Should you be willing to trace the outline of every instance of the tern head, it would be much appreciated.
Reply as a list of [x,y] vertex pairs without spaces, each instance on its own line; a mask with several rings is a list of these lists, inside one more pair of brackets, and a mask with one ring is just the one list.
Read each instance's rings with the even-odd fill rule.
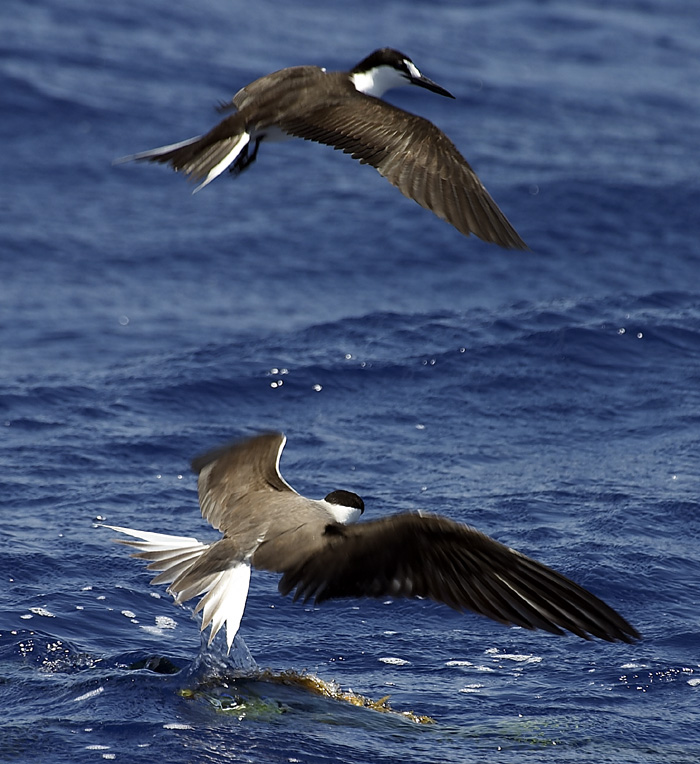
[[415,85],[447,97],[455,98],[450,92],[422,74],[409,57],[392,48],[383,48],[373,52],[354,67],[350,73],[353,83],[357,89],[367,95],[379,97],[389,89],[406,85]]
[[335,490],[327,495],[324,500],[330,506],[330,510],[336,521],[343,524],[350,523],[357,521],[364,511],[364,503],[361,497],[354,493],[346,490]]

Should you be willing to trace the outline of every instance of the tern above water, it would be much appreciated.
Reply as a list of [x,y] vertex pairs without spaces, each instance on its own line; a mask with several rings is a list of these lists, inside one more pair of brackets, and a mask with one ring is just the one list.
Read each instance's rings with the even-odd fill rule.
[[348,597],[426,597],[461,611],[471,610],[501,623],[563,635],[567,630],[585,639],[632,642],[641,637],[635,628],[596,596],[559,573],[468,526],[437,515],[408,512],[356,524],[365,507],[361,498],[352,492],[337,489],[320,500],[307,499],[296,492],[280,475],[279,460],[287,438],[282,433],[266,433],[210,452],[193,460],[202,515],[224,538],[206,544],[192,537],[175,536],[111,526],[106,526],[132,538],[118,541],[137,550],[133,556],[147,560],[149,568],[160,572],[151,583],[167,585],[177,604],[201,596],[195,612],[202,612],[202,631],[211,625],[209,643],[225,624],[229,651],[243,615],[252,567],[283,574],[278,585],[282,596],[294,591],[294,599],[322,601]]
[[404,194],[452,225],[466,236],[473,234],[486,241],[511,249],[528,248],[491,197],[469,164],[446,135],[429,121],[381,100],[382,94],[392,88],[412,84],[453,99],[448,91],[423,75],[407,56],[391,48],[383,48],[372,53],[348,72],[329,72],[317,66],[301,66],[286,68],[262,77],[243,88],[219,110],[233,112],[206,134],[123,158],[117,161],[144,160],[168,164],[199,183],[197,191],[227,170],[237,175],[255,161],[261,142],[296,137],[332,146],[373,167]]

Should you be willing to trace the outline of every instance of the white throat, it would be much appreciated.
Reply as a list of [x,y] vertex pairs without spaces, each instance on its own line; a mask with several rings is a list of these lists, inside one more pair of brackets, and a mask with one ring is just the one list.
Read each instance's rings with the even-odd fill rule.
[[392,67],[386,66],[379,66],[368,71],[351,74],[351,80],[357,90],[365,94],[377,97],[381,97],[385,92],[393,88],[409,85],[409,81],[405,75]]

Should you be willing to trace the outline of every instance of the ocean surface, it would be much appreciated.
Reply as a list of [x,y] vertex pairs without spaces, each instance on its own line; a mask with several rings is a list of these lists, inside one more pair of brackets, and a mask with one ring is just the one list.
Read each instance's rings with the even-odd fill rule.
[[[700,757],[700,20],[697,0],[566,0],[300,2],[3,0],[0,14],[0,760],[10,762],[424,762],[691,763]],[[226,662],[219,639],[207,650],[190,609],[179,608],[99,522],[215,539],[200,516],[190,458],[221,443],[271,428],[288,434],[281,472],[297,490],[314,498],[344,487],[364,497],[369,518],[419,508],[465,522],[565,573],[622,612],[645,637],[636,645],[608,644],[509,628],[426,601],[334,601],[317,608],[280,598],[274,575],[255,572],[238,643]],[[509,252],[464,236],[401,195],[374,171],[331,149],[300,141],[263,146],[255,166],[234,181],[225,176],[194,196],[184,179],[160,166],[112,165],[114,158],[202,133],[216,122],[215,105],[255,78],[285,66],[310,63],[344,70],[385,44],[409,54],[425,74],[456,94],[452,101],[415,88],[388,93],[387,100],[436,122],[465,155],[532,251]],[[387,697],[394,714],[357,706],[278,679],[294,672],[376,701]]]

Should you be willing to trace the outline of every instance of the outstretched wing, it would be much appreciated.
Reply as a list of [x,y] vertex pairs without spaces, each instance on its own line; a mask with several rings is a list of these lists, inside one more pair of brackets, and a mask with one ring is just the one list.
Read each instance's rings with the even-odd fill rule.
[[595,636],[608,641],[633,642],[640,635],[624,618],[594,595],[556,571],[492,539],[476,530],[443,517],[406,513],[370,522],[348,526],[332,525],[327,527],[322,544],[301,562],[284,571],[279,587],[283,596],[295,589],[294,598],[324,600],[343,597],[384,596],[430,598],[459,610],[471,610],[501,623],[560,634],[567,630],[585,639]]
[[[376,169],[405,195],[455,227],[466,236],[474,234],[485,241],[514,249],[528,249],[525,244],[485,188],[469,164],[446,135],[429,121],[398,108],[382,100],[355,91],[330,104],[311,104],[309,109],[294,109],[279,117],[279,127],[290,135],[331,146]],[[418,143],[415,139],[417,135],[422,137]]]

